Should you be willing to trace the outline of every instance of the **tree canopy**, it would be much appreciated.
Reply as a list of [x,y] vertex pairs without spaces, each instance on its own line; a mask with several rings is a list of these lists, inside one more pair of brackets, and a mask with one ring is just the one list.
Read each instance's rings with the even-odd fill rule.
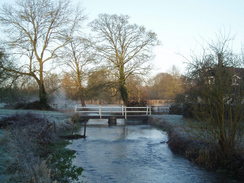
[[40,103],[47,104],[47,96],[45,88],[45,83],[46,63],[55,59],[58,57],[60,49],[69,42],[67,34],[71,29],[74,30],[79,27],[79,23],[83,18],[81,13],[72,9],[70,5],[70,1],[65,1],[61,0],[57,1],[51,0],[25,0],[21,1],[16,1],[16,4],[11,6],[4,5],[0,12],[0,22],[5,39],[3,41],[9,56],[8,63],[1,63],[0,65],[3,70],[23,76],[33,77],[39,86],[39,95]]
[[129,17],[124,15],[117,15],[101,14],[98,18],[93,21],[90,25],[92,29],[96,34],[96,49],[98,50],[100,57],[106,61],[108,66],[114,71],[114,75],[116,76],[118,85],[118,90],[120,91],[121,97],[126,105],[128,101],[128,93],[126,85],[126,80],[130,75],[145,74],[150,67],[149,61],[152,55],[152,48],[158,44],[157,36],[154,32],[145,30],[145,27],[134,24],[129,24]]

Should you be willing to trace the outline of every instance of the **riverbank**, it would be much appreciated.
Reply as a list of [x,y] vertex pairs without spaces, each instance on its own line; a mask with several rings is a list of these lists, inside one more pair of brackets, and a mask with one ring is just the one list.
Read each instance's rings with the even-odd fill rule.
[[171,150],[174,152],[182,155],[188,159],[206,168],[227,173],[233,176],[237,177],[242,180],[244,180],[244,156],[243,151],[241,151],[233,157],[233,159],[223,166],[219,159],[217,155],[217,148],[216,144],[213,139],[205,133],[199,128],[196,127],[197,122],[186,120],[180,115],[154,115],[149,117],[149,124],[159,127],[167,131],[169,140],[168,139],[168,144]]
[[70,134],[74,126],[65,120],[61,122],[52,121],[41,114],[34,114],[28,113],[26,114],[17,114],[4,117],[0,120],[2,124],[6,124],[8,125],[3,125],[4,129],[1,129],[0,144],[0,151],[2,155],[0,161],[1,165],[5,165],[0,167],[0,182],[31,182],[35,183],[44,182],[48,183],[59,182],[70,182],[73,180],[77,180],[83,169],[72,165],[72,161],[75,156],[75,152],[66,148],[69,143],[68,141],[60,138],[60,135]]

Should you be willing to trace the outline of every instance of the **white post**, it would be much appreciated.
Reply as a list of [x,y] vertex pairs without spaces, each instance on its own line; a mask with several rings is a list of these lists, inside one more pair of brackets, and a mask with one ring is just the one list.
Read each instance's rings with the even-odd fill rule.
[[146,115],[148,115],[149,107],[147,105],[146,111]]
[[100,120],[102,117],[102,110],[100,105],[99,107],[99,112]]
[[150,105],[149,111],[149,115],[153,114],[152,113],[152,107]]
[[122,104],[122,116],[124,116],[124,106]]
[[127,113],[126,106],[124,109],[125,119],[127,119]]

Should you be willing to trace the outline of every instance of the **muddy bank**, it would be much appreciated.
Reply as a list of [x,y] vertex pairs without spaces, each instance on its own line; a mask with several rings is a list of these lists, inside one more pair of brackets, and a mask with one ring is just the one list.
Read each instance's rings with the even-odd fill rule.
[[201,136],[196,134],[198,133],[194,133],[195,129],[193,129],[189,126],[181,115],[156,115],[149,117],[149,124],[162,128],[167,131],[169,140],[167,142],[171,150],[174,152],[182,155],[188,159],[206,168],[227,173],[232,176],[238,177],[238,179],[244,180],[244,158],[243,153],[238,154],[234,155],[232,159],[223,165],[223,160],[220,160],[217,153],[217,146],[212,140],[200,137]]

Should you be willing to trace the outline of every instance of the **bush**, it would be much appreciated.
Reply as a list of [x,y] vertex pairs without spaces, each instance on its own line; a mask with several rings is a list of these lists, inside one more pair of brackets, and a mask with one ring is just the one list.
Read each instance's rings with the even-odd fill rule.
[[195,115],[194,114],[195,109],[196,105],[196,104],[187,103],[183,105],[183,109],[182,113],[185,118],[194,118]]
[[173,114],[182,115],[183,113],[183,108],[182,104],[172,104],[169,109],[169,114]]
[[140,101],[134,100],[130,100],[129,102],[128,100],[128,105],[126,106],[131,107],[143,107],[147,106],[147,101],[142,100]]
[[28,109],[43,110],[54,110],[52,107],[47,104],[40,103],[39,101],[33,101],[35,102],[27,103],[18,103],[13,107],[16,109]]

